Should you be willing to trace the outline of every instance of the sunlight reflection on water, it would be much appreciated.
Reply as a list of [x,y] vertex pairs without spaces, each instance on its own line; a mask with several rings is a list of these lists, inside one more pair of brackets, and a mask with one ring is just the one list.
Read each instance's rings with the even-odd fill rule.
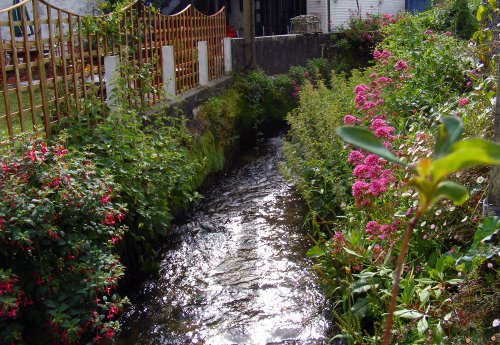
[[280,158],[281,138],[269,140],[265,154],[235,170],[208,194],[205,200],[193,213],[187,223],[177,226],[175,244],[164,252],[159,279],[145,282],[142,293],[134,299],[134,305],[126,315],[124,329],[116,344],[323,344],[330,325],[326,316],[327,303],[318,286],[310,261],[304,256],[309,244],[301,229],[305,208],[292,189],[279,174],[276,165]]

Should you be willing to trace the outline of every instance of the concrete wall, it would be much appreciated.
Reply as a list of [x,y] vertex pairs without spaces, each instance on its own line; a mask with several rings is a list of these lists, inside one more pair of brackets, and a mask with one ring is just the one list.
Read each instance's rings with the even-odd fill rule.
[[[287,35],[259,37],[256,38],[256,46],[257,64],[267,75],[273,75],[287,72],[290,66],[297,65],[304,65],[308,59],[314,58],[318,58],[322,56],[322,44],[325,44],[325,52],[329,43],[333,43],[327,34],[310,34],[308,35]],[[233,70],[236,72],[241,72],[245,66],[243,58],[243,39],[239,38],[237,39],[232,39],[232,50]]]

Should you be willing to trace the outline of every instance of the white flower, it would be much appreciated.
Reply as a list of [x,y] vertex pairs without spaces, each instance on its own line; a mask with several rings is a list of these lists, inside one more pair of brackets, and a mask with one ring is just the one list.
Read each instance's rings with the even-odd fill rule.
[[494,319],[496,320],[493,320],[492,326],[495,328],[499,326],[500,324],[500,320],[498,319]]
[[439,208],[435,213],[436,216],[439,216],[442,212],[441,208],[440,210]]
[[484,182],[484,180],[485,180],[483,176],[481,176],[477,178],[476,181],[479,185],[480,184]]

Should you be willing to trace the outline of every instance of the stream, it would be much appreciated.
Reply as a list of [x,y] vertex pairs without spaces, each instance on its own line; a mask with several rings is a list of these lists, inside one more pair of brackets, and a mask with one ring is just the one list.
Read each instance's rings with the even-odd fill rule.
[[279,173],[277,165],[281,158],[282,137],[269,139],[261,148],[259,155],[243,155],[240,163],[206,194],[205,198],[184,223],[175,226],[173,240],[163,251],[159,276],[144,283],[136,296],[132,296],[133,303],[124,316],[123,331],[113,343],[117,345],[134,344],[312,344],[325,344],[330,326],[327,301],[321,291],[310,259],[304,256],[311,244],[302,228],[306,207],[294,190]]

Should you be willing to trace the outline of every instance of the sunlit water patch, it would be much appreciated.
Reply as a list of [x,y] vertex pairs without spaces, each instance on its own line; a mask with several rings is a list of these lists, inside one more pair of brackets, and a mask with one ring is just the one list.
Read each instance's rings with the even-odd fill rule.
[[326,316],[327,303],[319,288],[311,263],[305,256],[309,243],[302,229],[305,207],[290,185],[286,183],[277,170],[280,154],[281,138],[268,140],[262,154],[237,168],[213,188],[185,224],[176,226],[174,244],[164,251],[159,278],[145,283],[139,296],[134,299],[134,304],[125,317],[124,329],[115,344],[323,344],[330,325]]

